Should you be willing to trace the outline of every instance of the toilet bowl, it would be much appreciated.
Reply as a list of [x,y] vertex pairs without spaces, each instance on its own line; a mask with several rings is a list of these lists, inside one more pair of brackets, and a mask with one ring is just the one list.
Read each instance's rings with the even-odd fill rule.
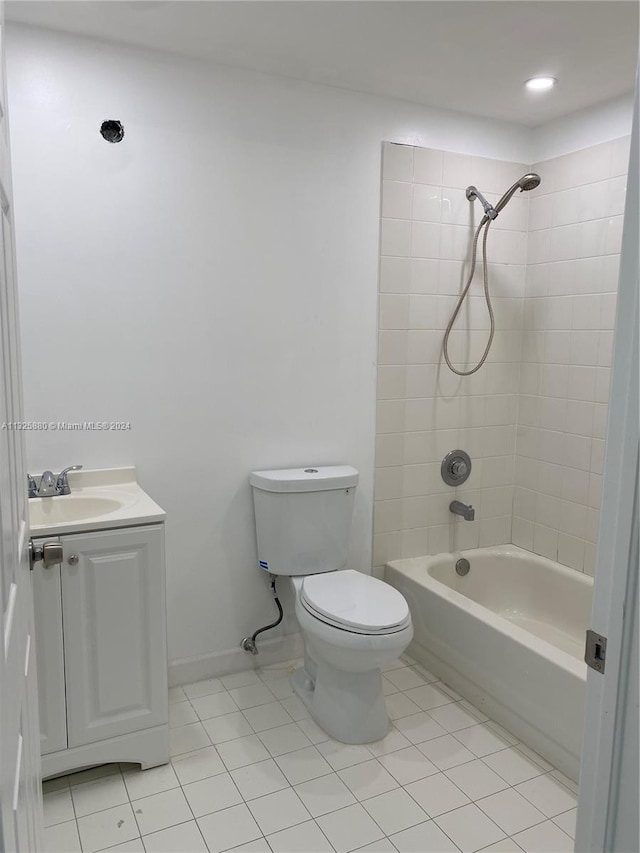
[[401,593],[382,581],[360,572],[344,568],[347,560],[354,497],[359,474],[349,465],[252,472],[250,476],[254,502],[259,567],[271,574],[290,577],[295,593],[295,611],[305,644],[305,664],[292,675],[292,687],[308,709],[311,716],[325,732],[338,741],[354,744],[377,741],[387,734],[389,721],[382,689],[381,667],[392,662],[405,650],[414,635],[408,605]]
[[[338,572],[292,579],[295,592],[295,611],[305,644],[305,664],[292,676],[292,686],[309,711],[312,717],[325,732],[338,741],[353,744],[373,742],[386,736],[390,725],[382,688],[381,668],[395,660],[407,647],[413,636],[413,626],[406,601],[394,588],[372,577],[354,571],[347,570]],[[322,611],[313,605],[324,595]],[[313,586],[314,599],[304,588]]]

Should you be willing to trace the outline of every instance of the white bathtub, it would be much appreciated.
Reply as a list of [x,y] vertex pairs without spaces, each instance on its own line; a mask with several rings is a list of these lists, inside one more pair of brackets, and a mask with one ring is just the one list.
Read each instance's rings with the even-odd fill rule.
[[[571,778],[577,781],[581,748],[587,667],[583,660],[585,632],[590,621],[593,579],[511,545],[427,557],[403,559],[386,564],[385,579],[405,595],[411,611],[415,635],[409,653]],[[469,560],[471,568],[466,576],[458,576],[454,565],[461,556]]]

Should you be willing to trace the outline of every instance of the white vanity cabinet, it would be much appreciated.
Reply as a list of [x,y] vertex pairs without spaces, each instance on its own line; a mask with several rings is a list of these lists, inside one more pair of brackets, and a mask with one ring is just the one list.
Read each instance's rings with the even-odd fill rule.
[[34,591],[36,622],[36,649],[44,777],[94,764],[116,761],[140,762],[144,768],[165,763],[169,756],[164,547],[163,524],[141,526],[34,538],[35,545],[58,540],[63,545],[63,562],[46,569],[38,562],[34,569]]

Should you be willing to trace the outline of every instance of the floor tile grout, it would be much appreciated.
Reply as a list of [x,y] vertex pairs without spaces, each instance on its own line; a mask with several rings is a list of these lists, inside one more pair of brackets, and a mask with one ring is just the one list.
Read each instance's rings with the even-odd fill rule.
[[[224,769],[202,779],[194,780],[194,782],[204,781],[219,775],[225,774],[231,781],[243,805],[253,814],[250,804],[274,793],[279,793],[282,791],[292,790],[298,801],[307,812],[308,816],[303,819],[285,827],[284,830],[277,830],[277,832],[288,830],[306,823],[312,822],[327,840],[330,845],[329,840],[318,823],[319,818],[342,811],[355,805],[359,805],[382,834],[384,839],[388,839],[392,843],[390,836],[385,833],[380,824],[366,808],[363,804],[377,796],[382,796],[386,793],[401,791],[405,792],[410,797],[412,802],[423,811],[425,819],[421,820],[391,834],[390,835],[394,835],[412,827],[419,826],[425,823],[433,822],[442,831],[436,821],[440,818],[457,810],[460,806],[447,810],[433,817],[431,817],[420,803],[405,788],[413,782],[402,783],[394,776],[380,759],[392,755],[405,749],[415,748],[420,753],[419,746],[442,737],[450,737],[459,743],[462,748],[469,749],[465,744],[456,737],[457,733],[472,728],[477,725],[486,725],[492,722],[485,714],[483,719],[476,717],[476,722],[467,725],[462,728],[451,731],[443,727],[443,734],[437,736],[423,741],[414,742],[407,738],[408,743],[389,749],[386,753],[375,754],[364,745],[369,755],[365,760],[344,766],[334,766],[329,761],[330,770],[321,777],[312,777],[315,778],[323,778],[334,777],[342,782],[339,772],[358,766],[366,761],[373,760],[393,778],[396,787],[388,791],[381,794],[372,794],[368,796],[361,796],[346,786],[355,800],[351,805],[332,810],[325,815],[318,815],[318,818],[314,817],[307,809],[303,801],[296,790],[296,786],[312,780],[305,779],[299,782],[291,782],[288,777],[284,773],[286,784],[284,787],[275,792],[270,792],[247,798],[242,792],[238,786],[232,774],[235,770],[239,770],[268,760],[273,762],[282,771],[278,759],[286,756],[290,756],[304,749],[313,749],[317,752],[322,755],[322,751],[317,748],[328,741],[323,741],[316,743],[312,742],[307,746],[298,748],[289,752],[273,755],[263,741],[261,735],[266,735],[267,732],[286,726],[296,725],[304,735],[304,731],[299,725],[302,720],[308,718],[296,719],[291,722],[271,727],[258,731],[254,727],[249,719],[244,712],[253,708],[257,708],[266,704],[279,703],[284,709],[283,701],[292,697],[286,696],[279,700],[273,693],[270,699],[266,699],[257,705],[252,705],[246,708],[240,708],[235,701],[230,692],[231,689],[236,690],[246,687],[264,685],[271,694],[266,679],[263,679],[259,673],[257,674],[259,681],[253,681],[250,683],[227,689],[221,681],[222,689],[218,690],[213,693],[205,694],[201,696],[191,697],[184,693],[185,698],[174,704],[181,704],[187,701],[197,718],[197,723],[205,733],[209,745],[171,756],[170,764],[173,768],[174,761],[178,761],[191,754],[195,754],[204,749],[212,748],[220,760],[221,765]],[[473,750],[469,750],[473,757],[453,766],[442,769],[432,762],[431,763],[436,768],[436,772],[428,775],[417,780],[432,778],[442,777],[446,779],[470,801],[466,805],[475,805],[505,838],[512,838],[502,830],[482,808],[481,802],[489,797],[493,796],[493,794],[486,794],[482,796],[474,798],[466,794],[464,790],[452,779],[447,775],[448,771],[467,766],[474,762],[478,762],[497,776],[506,787],[500,789],[499,793],[507,791],[515,791],[522,796],[525,801],[535,808],[538,808],[525,794],[515,790],[516,786],[532,780],[551,775],[556,769],[546,770],[541,766],[531,757],[517,749],[521,742],[516,740],[513,744],[506,742],[504,746],[480,756],[473,753]],[[195,700],[214,695],[225,695],[229,697],[236,707],[236,711],[230,711],[226,713],[240,713],[243,720],[245,720],[251,730],[252,735],[241,735],[216,744],[207,730],[203,725],[205,721],[218,718],[227,714],[220,714],[215,717],[209,717],[201,718],[193,703]],[[138,836],[144,847],[144,839],[138,818],[135,813],[133,806],[134,801],[156,796],[156,795],[179,789],[188,806],[191,817],[171,825],[147,834],[151,835],[157,832],[161,832],[183,824],[194,822],[204,841],[204,836],[200,828],[199,821],[211,814],[217,814],[226,811],[226,809],[221,809],[196,818],[191,804],[184,790],[185,784],[193,784],[191,783],[183,783],[176,774],[177,785],[159,792],[152,794],[146,794],[132,799],[124,779],[124,773],[122,768],[119,764],[117,773],[111,773],[79,784],[84,785],[93,782],[99,782],[111,778],[115,775],[119,775],[126,792],[127,802],[120,805],[129,805],[134,815],[138,832]],[[492,768],[484,760],[484,759],[506,751],[512,749],[519,753],[522,758],[538,767],[539,773],[525,780],[511,784],[497,771]],[[218,747],[226,743],[231,743],[250,736],[257,738],[258,742],[262,744],[269,757],[258,761],[251,761],[238,767],[231,767],[218,752]],[[423,684],[409,687],[404,690],[398,689],[389,695],[405,694],[413,690],[429,685],[439,689],[444,686],[439,680],[426,681],[422,674],[413,669],[412,665],[404,663],[388,671],[396,671],[400,669],[410,669],[423,679]],[[424,714],[432,719],[430,712],[442,708],[450,706],[458,705],[465,700],[451,698],[450,702],[428,709],[421,709],[417,712],[401,716],[391,721],[391,725],[390,732],[398,731],[402,734],[401,730],[396,727],[397,720],[406,719],[412,716],[418,716],[418,714]],[[575,806],[572,806],[557,815],[550,817],[546,816],[540,809],[538,809],[542,815],[542,819],[527,829],[547,823],[545,822],[553,823],[559,832],[565,834],[561,827],[555,824],[555,819],[564,814],[571,812]],[[68,782],[67,786],[60,789],[48,793],[54,794],[63,791],[67,791],[70,799],[78,836],[80,839],[78,820],[82,819],[77,816],[74,799],[71,793],[72,787]],[[551,777],[556,785],[560,786],[561,789],[566,791],[568,795],[575,797],[574,793],[563,784],[561,780],[554,777]],[[89,817],[111,808],[116,808],[119,806],[109,806],[104,809],[97,809],[81,817]],[[471,706],[461,708],[472,716],[475,709]],[[187,723],[181,726],[172,727],[172,731],[177,730],[189,725],[194,725],[194,723]],[[260,840],[264,839],[267,844],[269,844],[268,837],[262,832]],[[71,822],[72,818],[52,825],[56,826],[64,823]],[[496,737],[500,737],[499,732],[494,732]],[[282,680],[286,679],[288,675],[282,675]],[[519,830],[515,835],[527,830]],[[426,755],[424,755],[425,760],[429,761]],[[482,713],[478,708],[477,710],[481,715]],[[77,784],[74,788],[80,787]],[[487,726],[490,730],[492,726]],[[453,845],[453,839],[450,839]]]

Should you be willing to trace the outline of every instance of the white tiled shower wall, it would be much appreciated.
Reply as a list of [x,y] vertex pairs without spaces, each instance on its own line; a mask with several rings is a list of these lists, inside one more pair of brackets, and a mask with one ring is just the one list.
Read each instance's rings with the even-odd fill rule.
[[[464,188],[473,181],[492,201],[526,169],[524,165],[386,143],[383,158],[378,394],[374,536],[374,569],[378,575],[387,559],[508,542],[510,538],[520,343],[526,267],[527,201],[518,198],[492,226],[490,271],[498,329],[486,366],[472,377],[458,378],[441,363],[442,338],[459,289],[473,231],[470,225],[483,211],[466,200]],[[472,296],[459,326],[472,331],[453,331],[450,351],[455,362],[478,358],[486,342],[488,320],[481,296]],[[446,452],[458,447],[468,450],[473,460],[472,474],[465,486],[455,490],[442,482],[439,463]],[[454,496],[475,506],[477,520],[468,523],[453,517],[447,507]]]
[[512,542],[593,576],[601,492],[621,236],[630,140],[625,137],[534,165],[544,179],[530,202],[528,252],[516,457]]
[[[625,138],[536,165],[543,179],[539,190],[516,196],[492,225],[489,235],[489,269],[497,332],[486,365],[472,377],[455,377],[442,362],[442,337],[467,271],[472,235],[482,208],[467,201],[463,189],[473,182],[492,202],[530,166],[386,143],[383,157],[375,510],[374,515],[374,573],[381,575],[386,560],[512,542],[581,570],[592,570],[592,551],[600,481],[619,247],[629,140]],[[478,268],[472,292],[452,334],[450,346],[453,362],[462,366],[475,363],[485,348],[489,326]],[[447,450],[465,448],[474,461],[471,477],[463,487],[453,490],[440,479],[440,462]],[[452,515],[447,506],[454,497],[474,505],[477,520],[468,523]]]

